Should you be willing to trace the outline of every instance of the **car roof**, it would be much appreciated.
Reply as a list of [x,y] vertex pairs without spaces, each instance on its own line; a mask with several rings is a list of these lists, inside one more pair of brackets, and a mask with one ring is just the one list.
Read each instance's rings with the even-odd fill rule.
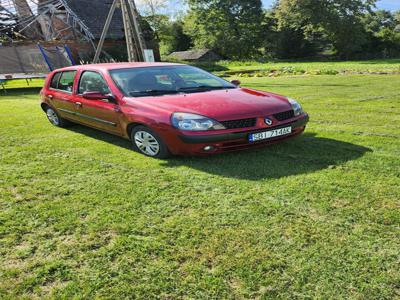
[[184,64],[172,63],[158,63],[140,62],[133,62],[131,63],[107,63],[95,64],[77,65],[63,68],[55,70],[56,71],[82,70],[89,70],[87,69],[94,70],[103,71],[117,69],[147,67],[171,66],[177,66],[182,65]]

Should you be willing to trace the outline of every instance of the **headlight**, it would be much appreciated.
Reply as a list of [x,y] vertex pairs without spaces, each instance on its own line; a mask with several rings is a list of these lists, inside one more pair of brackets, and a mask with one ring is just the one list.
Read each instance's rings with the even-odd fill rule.
[[182,130],[189,131],[199,131],[216,130],[227,129],[223,125],[216,121],[206,117],[199,115],[187,113],[174,113],[171,118],[172,124],[175,128]]
[[302,106],[295,100],[290,98],[288,98],[288,100],[290,103],[292,107],[292,108],[294,111],[295,116],[299,116],[299,115],[303,114],[304,110],[303,112]]

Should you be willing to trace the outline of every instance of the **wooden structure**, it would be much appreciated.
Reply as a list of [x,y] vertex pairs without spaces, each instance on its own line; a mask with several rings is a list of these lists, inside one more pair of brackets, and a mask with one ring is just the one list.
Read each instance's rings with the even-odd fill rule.
[[[99,61],[100,53],[105,54],[105,59],[110,62],[115,56],[117,60],[122,60],[125,45],[128,49],[128,61],[143,61],[145,48],[154,49],[156,60],[159,59],[158,44],[155,39],[153,31],[147,22],[139,17],[134,0],[0,0],[0,46],[17,46],[28,43],[57,43],[61,45],[68,44],[77,62],[92,62],[94,53],[98,49],[95,61]],[[107,55],[108,51],[114,52],[113,55]],[[97,47],[98,42],[100,47]]]
[[114,0],[110,9],[96,52],[94,60],[94,64],[98,62],[103,46],[106,37],[110,27],[111,22],[114,16],[117,6],[121,7],[124,26],[125,35],[127,47],[128,59],[130,62],[137,61],[144,61],[146,44],[144,39],[139,20],[139,16],[137,10],[134,0]]

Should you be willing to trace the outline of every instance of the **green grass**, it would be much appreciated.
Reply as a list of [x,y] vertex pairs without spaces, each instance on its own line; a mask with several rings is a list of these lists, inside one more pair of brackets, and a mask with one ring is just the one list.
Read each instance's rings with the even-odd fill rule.
[[300,100],[311,116],[311,123],[302,137],[263,149],[203,158],[174,158],[163,161],[147,158],[131,151],[129,142],[85,127],[75,126],[68,129],[58,129],[49,124],[40,108],[36,91],[14,91],[0,98],[0,298],[69,298],[256,299],[399,299],[400,265],[400,214],[399,209],[400,189],[400,76],[351,75],[345,76],[302,76],[271,78],[243,78],[243,85],[287,95]]
[[267,66],[267,67],[271,66],[279,68],[279,67],[292,66],[302,68],[306,70],[321,69],[327,69],[329,68],[337,70],[353,70],[360,71],[371,70],[378,71],[385,70],[389,71],[391,70],[400,71],[400,59],[389,59],[385,60],[379,60],[357,61],[343,61],[321,62],[315,62],[287,61],[266,62],[266,63],[250,61],[246,61],[242,62],[238,61],[223,61],[219,63],[223,66],[227,66],[231,70],[239,69],[244,67],[247,69],[257,69],[261,67]]
[[334,75],[344,73],[344,74],[363,73],[379,73],[400,74],[400,59],[388,59],[386,60],[352,61],[313,62],[281,61],[262,62],[252,61],[223,61],[212,63],[197,63],[198,66],[217,72],[221,75],[230,74],[239,74],[245,72],[257,71],[266,72],[274,72],[279,74],[294,73],[300,74],[307,73],[319,75]]
[[[376,73],[400,74],[400,59],[388,59],[384,60],[354,61],[313,62],[281,61],[274,62],[240,61],[221,61],[213,63],[205,62],[193,63],[195,65],[216,73],[217,75],[226,77],[231,76],[241,77],[264,76],[270,74],[277,76],[286,75],[331,75],[361,73],[373,74]],[[26,80],[11,80],[6,82],[4,87],[8,90],[29,87],[42,87],[45,79],[30,79],[27,84]]]

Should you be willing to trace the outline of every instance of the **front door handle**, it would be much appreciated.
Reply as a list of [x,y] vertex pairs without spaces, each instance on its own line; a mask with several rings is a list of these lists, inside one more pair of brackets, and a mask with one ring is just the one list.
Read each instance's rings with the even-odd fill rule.
[[82,107],[82,103],[81,102],[77,102],[74,104],[78,107]]
[[53,95],[47,95],[48,99],[52,100],[54,97]]

